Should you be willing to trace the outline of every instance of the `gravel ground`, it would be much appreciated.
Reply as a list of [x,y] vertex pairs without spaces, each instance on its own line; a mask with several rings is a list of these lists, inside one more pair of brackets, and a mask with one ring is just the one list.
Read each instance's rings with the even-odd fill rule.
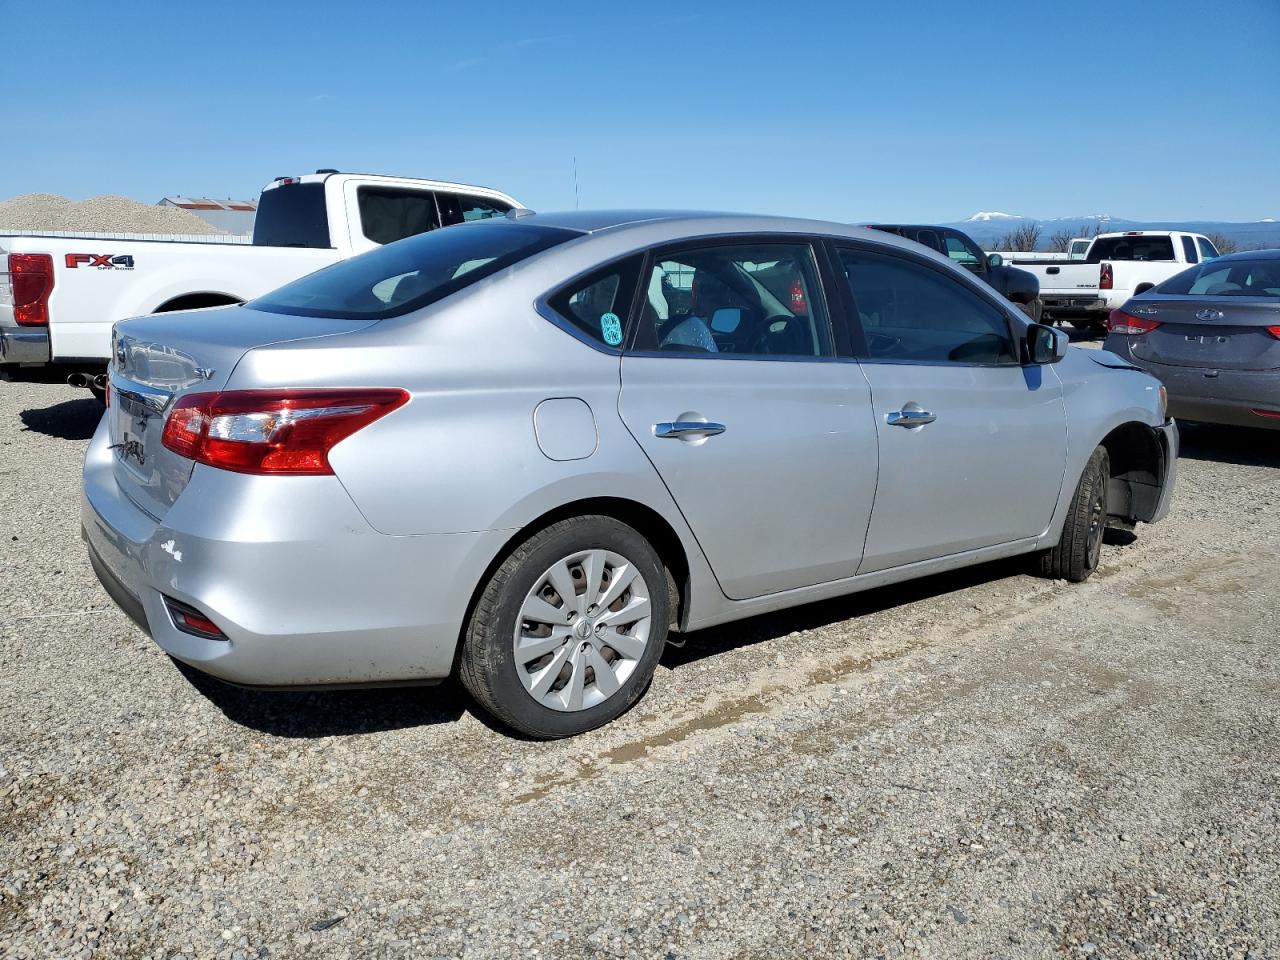
[[0,202],[0,230],[51,231],[157,234],[194,234],[221,235],[225,233],[189,211],[178,207],[149,205],[125,197],[106,195],[78,201],[51,194],[27,194]]
[[830,957],[1273,957],[1280,942],[1280,661],[1275,657],[1280,543],[1280,435],[1189,427],[1173,516],[1106,552],[1100,573],[1081,587],[1040,581],[1006,562],[706,631],[667,653],[648,698],[605,731],[552,745],[516,740],[473,713],[457,688],[315,694],[248,694],[178,669],[109,604],[91,575],[78,536],[78,467],[99,410],[80,392],[50,384],[0,384],[0,957]]

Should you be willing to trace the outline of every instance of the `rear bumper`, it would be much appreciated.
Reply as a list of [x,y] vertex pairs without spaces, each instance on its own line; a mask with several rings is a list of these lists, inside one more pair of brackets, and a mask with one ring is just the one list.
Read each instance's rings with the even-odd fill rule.
[[1168,392],[1169,414],[1178,419],[1280,430],[1280,416],[1269,417],[1252,411],[1259,410],[1280,414],[1280,370],[1228,370],[1152,363],[1133,356],[1128,336],[1110,335],[1103,346],[1161,380]]
[[[93,567],[108,594],[171,656],[214,676],[240,685],[280,687],[412,682],[448,677],[473,589],[509,533],[501,531],[454,535],[391,537],[372,531],[335,477],[255,478],[201,467],[160,522],[138,508],[117,486],[105,429],[100,427],[85,458],[81,525]],[[194,607],[215,623],[227,639],[199,637],[178,629],[164,598]]]
[[1045,310],[1052,313],[1055,317],[1085,317],[1105,314],[1109,312],[1108,301],[1104,298],[1096,296],[1080,296],[1042,291],[1040,296]]
[[47,327],[0,326],[0,364],[7,365],[34,364],[48,364],[51,359],[51,346],[50,335]]

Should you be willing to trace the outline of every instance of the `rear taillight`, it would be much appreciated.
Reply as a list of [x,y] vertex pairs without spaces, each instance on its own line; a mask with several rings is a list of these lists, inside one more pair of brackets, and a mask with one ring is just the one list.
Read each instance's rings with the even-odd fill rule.
[[1266,328],[1267,332],[1276,339],[1280,339],[1280,325],[1273,325]]
[[166,420],[162,436],[163,446],[183,457],[218,468],[249,474],[316,475],[333,474],[327,455],[337,443],[409,401],[407,390],[353,388],[305,390],[256,390],[189,394],[175,403]]
[[1111,264],[1107,263],[1102,263],[1100,267],[1099,289],[1113,289],[1114,283],[1113,268]]
[[1148,333],[1160,326],[1160,322],[1138,317],[1128,313],[1121,309],[1115,309],[1110,312],[1107,324],[1108,332],[1125,335],[1140,335]]
[[49,321],[48,300],[54,286],[53,258],[49,254],[8,254],[8,265],[15,323],[25,326],[47,325]]

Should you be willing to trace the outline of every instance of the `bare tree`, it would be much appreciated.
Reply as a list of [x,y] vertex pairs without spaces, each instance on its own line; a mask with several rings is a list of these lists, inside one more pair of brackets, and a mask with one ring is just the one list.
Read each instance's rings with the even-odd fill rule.
[[1215,232],[1206,235],[1220,254],[1228,254],[1236,252],[1240,249],[1236,241],[1219,232]]
[[1055,252],[1069,252],[1071,241],[1076,238],[1072,231],[1063,229],[1052,234],[1049,239],[1050,246],[1049,249]]
[[1028,223],[1019,226],[999,239],[997,249],[1019,252],[1027,252],[1036,250],[1041,231],[1039,225],[1035,223]]

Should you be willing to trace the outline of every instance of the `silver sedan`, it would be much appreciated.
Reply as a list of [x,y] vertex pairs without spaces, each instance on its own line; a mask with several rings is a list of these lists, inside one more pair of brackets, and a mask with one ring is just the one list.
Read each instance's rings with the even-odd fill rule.
[[521,213],[413,237],[316,273],[244,306],[133,319],[115,329],[108,409],[86,455],[82,522],[92,564],[109,593],[171,656],[238,685],[275,686],[429,682],[457,673],[479,704],[516,729],[540,738],[578,734],[619,716],[644,693],[669,634],[1022,553],[1045,575],[1080,582],[1096,568],[1105,528],[1160,520],[1172,494],[1178,440],[1157,381],[1111,354],[1069,348],[1062,333],[1036,324],[947,259],[905,239],[862,228],[801,220],[673,213]]

